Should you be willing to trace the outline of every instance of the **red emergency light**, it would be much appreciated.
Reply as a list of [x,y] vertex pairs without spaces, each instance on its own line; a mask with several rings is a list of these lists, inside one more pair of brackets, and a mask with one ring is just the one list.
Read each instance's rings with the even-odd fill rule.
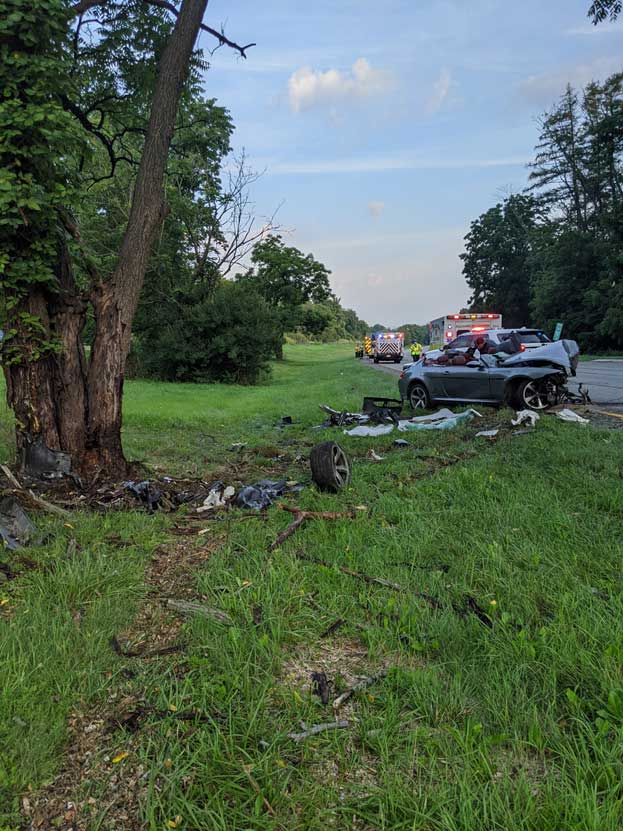
[[472,331],[477,332],[487,331],[487,327],[485,326],[476,326],[475,328],[474,326]]

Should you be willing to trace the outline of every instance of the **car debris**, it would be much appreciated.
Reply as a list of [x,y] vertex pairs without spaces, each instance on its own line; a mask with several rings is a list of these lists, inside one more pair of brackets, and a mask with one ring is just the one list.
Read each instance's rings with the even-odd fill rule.
[[227,506],[235,493],[233,486],[225,486],[222,481],[218,481],[211,486],[208,495],[201,506],[196,509],[197,513],[202,513]]
[[489,430],[481,431],[476,434],[476,437],[480,437],[487,438],[491,439],[497,436],[499,432],[498,428]]
[[368,456],[371,460],[376,461],[381,461],[385,460],[386,457],[378,455],[374,449],[370,449],[368,452]]
[[343,430],[344,434],[355,437],[376,437],[389,434],[393,431],[395,425],[391,424],[386,425],[380,424],[372,427],[361,425],[350,430]]
[[325,405],[319,405],[319,408],[329,416],[321,426],[327,427],[336,426],[341,426],[365,423],[369,421],[369,417],[360,413],[353,413],[346,411],[337,411]]
[[517,411],[515,419],[511,419],[511,426],[518,426],[522,424],[527,424],[533,428],[540,417],[539,414],[531,410],[522,410],[518,412]]
[[410,446],[409,442],[403,439],[398,439],[394,440],[393,445],[399,448],[405,448]]
[[235,442],[237,443],[234,443],[229,447],[229,451],[232,452],[240,451],[246,447],[248,443],[244,442]]
[[400,414],[403,408],[403,403],[400,399],[384,398],[377,398],[366,396],[363,400],[362,414],[367,415],[371,423],[383,423],[390,422],[398,423]]
[[0,500],[0,537],[5,547],[11,551],[24,547],[40,544],[41,540],[37,528],[28,516],[16,498],[12,496],[7,496]]
[[154,486],[147,480],[138,482],[133,480],[129,480],[122,483],[123,488],[131,493],[140,501],[147,505],[149,511],[155,511],[160,505],[162,497],[162,493],[160,489]]
[[563,421],[571,423],[587,424],[590,423],[590,420],[581,416],[577,413],[572,410],[565,408],[556,413],[555,412],[556,417]]
[[281,417],[279,421],[276,423],[276,427],[281,428],[292,426],[294,424],[292,416],[287,415]]
[[312,479],[320,490],[335,492],[345,487],[350,483],[351,473],[351,465],[348,457],[340,445],[332,441],[327,441],[314,446],[310,454],[310,465]]
[[235,499],[235,505],[239,507],[248,508],[255,510],[263,510],[269,507],[280,497],[287,493],[293,492],[297,492],[303,489],[303,485],[296,483],[288,483],[285,479],[276,481],[265,479],[253,484],[243,487],[238,493]]
[[409,420],[401,420],[398,425],[398,431],[442,429],[452,429],[460,424],[471,420],[475,417],[481,418],[483,416],[479,412],[471,408],[461,413],[454,413],[450,410],[446,408],[442,408],[435,413],[428,415],[416,417]]
[[21,472],[28,477],[36,479],[57,479],[71,474],[71,457],[69,453],[50,449],[40,437],[26,442],[23,448],[21,462]]

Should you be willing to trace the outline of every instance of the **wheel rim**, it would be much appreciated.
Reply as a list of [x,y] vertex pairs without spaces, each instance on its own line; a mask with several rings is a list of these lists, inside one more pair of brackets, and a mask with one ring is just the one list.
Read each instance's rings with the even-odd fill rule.
[[410,401],[412,409],[425,409],[427,402],[427,394],[425,389],[421,386],[417,386],[412,389],[410,396]]
[[347,484],[349,476],[349,466],[347,458],[341,448],[337,445],[335,445],[332,452],[333,458],[333,466],[337,487],[343,487]]
[[534,382],[528,382],[523,389],[523,395],[522,395],[524,403],[528,408],[535,410],[541,410],[546,408],[548,404],[546,392],[538,389]]

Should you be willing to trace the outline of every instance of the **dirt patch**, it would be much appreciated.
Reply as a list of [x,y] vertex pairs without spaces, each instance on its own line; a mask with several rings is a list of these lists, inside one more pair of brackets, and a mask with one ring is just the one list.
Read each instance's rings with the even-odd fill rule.
[[[148,775],[133,753],[132,739],[123,742],[123,746],[115,747],[111,740],[109,720],[101,715],[101,705],[97,710],[73,714],[69,720],[70,741],[62,771],[50,786],[35,796],[25,797],[22,801],[22,809],[31,829],[39,831],[87,831],[99,815],[105,815],[105,819],[100,827],[128,831],[139,831],[143,827],[138,818],[138,806],[146,792]],[[85,781],[98,790],[99,796],[80,797],[81,785]]]
[[[105,701],[73,713],[68,720],[69,742],[64,752],[62,769],[52,783],[39,793],[25,797],[22,802],[22,809],[31,829],[41,831],[87,831],[98,820],[98,828],[119,831],[140,831],[144,826],[139,820],[140,806],[146,795],[150,773],[140,764],[135,750],[140,740],[140,728],[148,729],[147,723],[152,719],[169,718],[173,721],[185,721],[185,712],[161,713],[149,707],[139,697],[113,690]],[[139,661],[152,660],[177,661],[184,648],[181,618],[166,611],[162,601],[168,597],[200,599],[196,591],[196,576],[222,542],[222,536],[211,534],[210,539],[199,544],[186,540],[176,540],[156,548],[146,570],[145,579],[148,595],[132,625],[118,634],[111,643],[111,650]],[[132,677],[131,663],[125,677]]]

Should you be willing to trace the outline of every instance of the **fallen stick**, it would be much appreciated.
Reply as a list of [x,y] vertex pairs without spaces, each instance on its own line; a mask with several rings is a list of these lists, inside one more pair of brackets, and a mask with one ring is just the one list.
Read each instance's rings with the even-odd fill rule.
[[224,625],[234,625],[234,622],[228,614],[218,609],[210,607],[200,603],[173,599],[169,599],[165,602],[167,607],[183,615],[193,615],[195,614],[210,618]]
[[306,556],[301,552],[297,552],[296,556],[303,561],[329,568],[336,568],[343,573],[369,583],[378,584],[396,591],[405,591],[404,587],[391,581],[381,578],[370,576],[347,568],[342,566],[330,564],[326,561]]
[[37,495],[31,490],[24,488],[6,465],[2,464],[0,468],[14,489],[26,494],[34,503],[44,510],[61,517],[70,517],[71,513],[66,510],[46,501],[41,497]]
[[[377,584],[390,589],[401,592],[408,592],[403,586],[383,578],[375,577],[337,565],[332,565],[326,561],[306,556],[301,552],[297,552],[296,556],[303,561],[323,566],[327,568],[336,568],[343,573],[361,580],[368,583]],[[413,593],[413,596],[424,601],[432,608],[438,610],[443,609],[443,604],[434,597],[424,593]]]
[[316,512],[303,510],[299,508],[282,505],[281,508],[295,515],[294,520],[282,531],[268,549],[272,551],[279,547],[282,543],[295,533],[295,532],[307,519],[317,519],[330,520],[346,518],[354,519],[356,515],[354,511],[340,512]]
[[182,643],[173,644],[169,646],[157,648],[152,650],[124,650],[121,646],[116,636],[112,636],[109,642],[112,649],[116,654],[122,657],[133,658],[149,658],[168,655],[180,651],[186,646]]
[[384,670],[374,675],[363,679],[352,686],[334,700],[332,706],[334,711],[337,712],[343,704],[351,698],[353,694],[367,688],[375,683],[379,680],[387,676],[387,670]]
[[290,738],[296,742],[299,742],[329,730],[349,728],[350,724],[349,720],[340,720],[340,721],[318,724],[304,730],[298,733],[293,732],[287,734],[289,739]]
[[329,636],[335,632],[335,631],[346,623],[346,620],[342,618],[339,618],[335,621],[321,633],[320,638],[325,638]]

